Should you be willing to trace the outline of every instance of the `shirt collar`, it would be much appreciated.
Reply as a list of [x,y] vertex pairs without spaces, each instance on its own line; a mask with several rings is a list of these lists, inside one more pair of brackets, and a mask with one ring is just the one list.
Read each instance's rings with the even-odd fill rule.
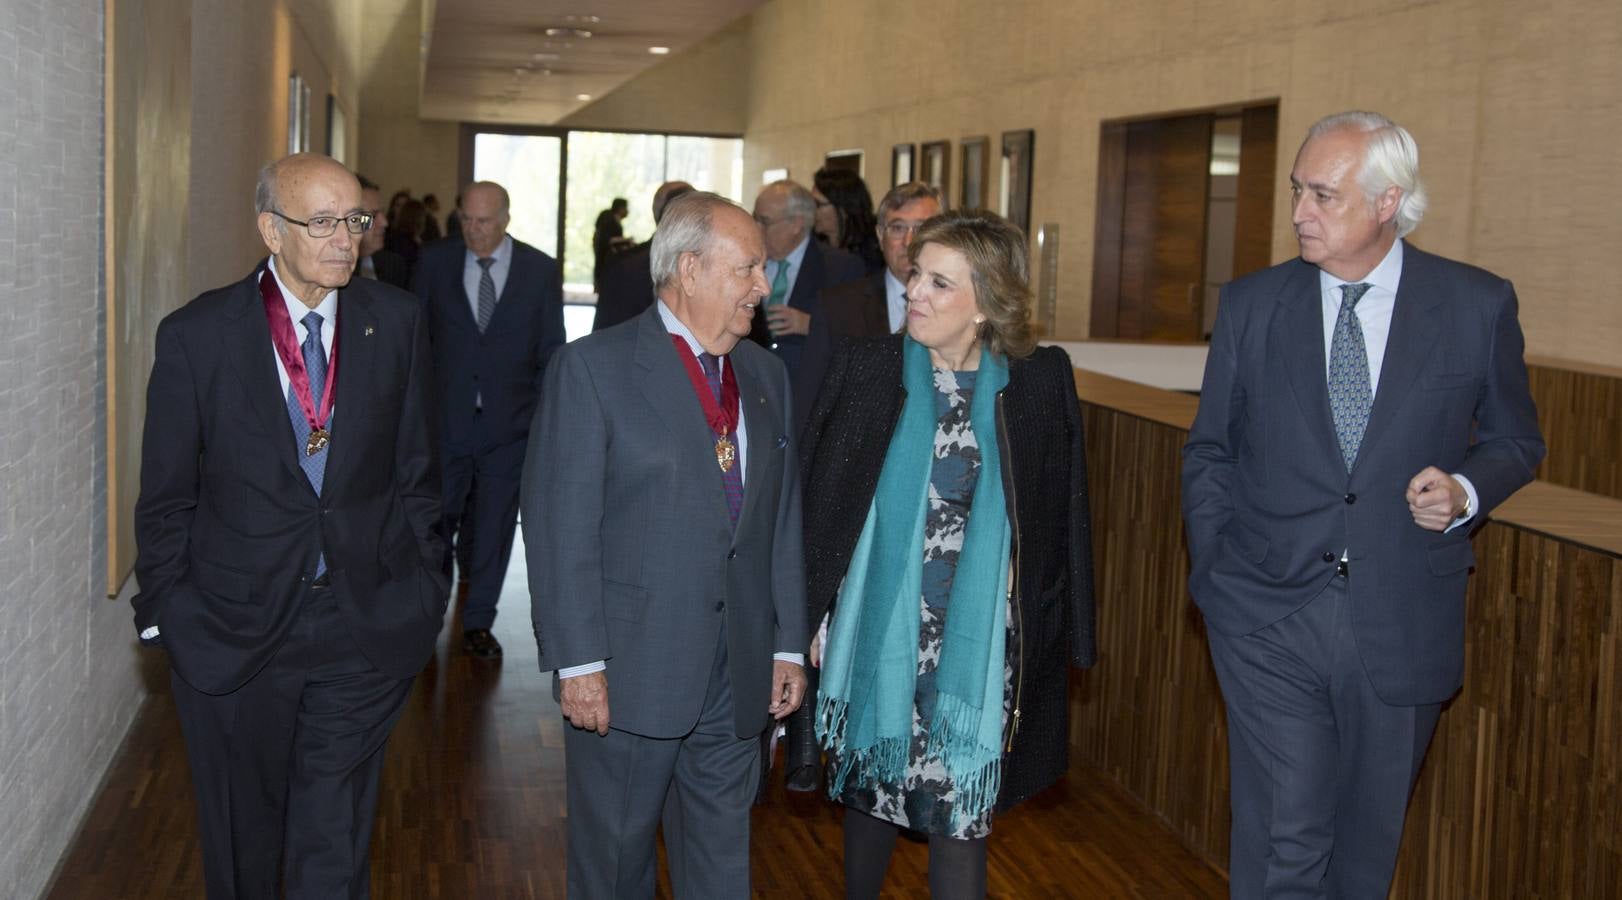
[[904,283],[895,277],[891,271],[886,267],[884,271],[884,282],[886,289],[886,294],[887,298],[892,298],[898,296],[902,297],[905,303],[905,293],[906,287]]
[[[1398,239],[1377,266],[1357,283],[1368,283],[1373,287],[1394,296],[1397,292],[1402,270],[1404,240]],[[1338,292],[1341,285],[1348,283],[1320,269],[1320,284],[1322,293],[1327,294]]]
[[[489,256],[496,261],[493,265],[502,265],[509,259],[512,253],[512,239],[510,235],[504,235],[501,242]],[[477,265],[478,256],[469,248],[466,252],[466,265]]]
[[662,299],[657,299],[656,304],[657,310],[666,329],[671,335],[679,336],[685,341],[695,358],[700,354],[706,352],[684,323],[679,320]]
[[287,289],[277,270],[275,256],[270,256],[267,266],[273,277],[288,311],[289,316],[294,324],[301,325],[304,317],[311,311],[319,313],[323,319],[323,325],[335,322],[338,290],[329,290],[313,311]]
[[808,230],[806,236],[783,260],[779,261],[779,265],[787,264],[791,273],[798,272],[812,237],[812,233]]

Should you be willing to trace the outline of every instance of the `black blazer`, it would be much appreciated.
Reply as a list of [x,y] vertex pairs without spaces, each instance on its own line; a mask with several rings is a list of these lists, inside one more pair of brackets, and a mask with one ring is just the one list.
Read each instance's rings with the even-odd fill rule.
[[[396,252],[385,249],[380,249],[371,256],[377,281],[405,290],[410,290],[411,274],[410,267],[405,258]],[[360,270],[359,264],[357,264],[356,275]]]
[[524,439],[528,433],[545,366],[554,351],[566,341],[563,319],[560,268],[549,255],[514,239],[512,262],[492,319],[484,333],[479,332],[463,278],[467,247],[461,240],[443,240],[425,249],[414,276],[413,291],[427,306],[440,417],[440,435],[449,453],[472,453],[473,419],[478,402],[482,402],[483,418],[501,444]]
[[[808,243],[800,268],[789,296],[787,305],[811,314],[813,323],[820,312],[820,295],[825,289],[861,278],[865,272],[861,259],[850,253],[823,245],[813,237]],[[791,382],[797,376],[806,336],[788,335],[776,340],[776,354],[783,360],[789,371]],[[774,343],[766,324],[765,303],[763,299],[754,319],[750,339],[769,348]],[[797,417],[803,418],[803,412],[796,412]]]
[[1467,476],[1480,494],[1476,522],[1531,478],[1545,451],[1529,390],[1514,289],[1504,278],[1406,246],[1376,397],[1354,467],[1347,473],[1334,434],[1328,396],[1319,269],[1297,258],[1232,282],[1223,289],[1197,414],[1183,453],[1182,502],[1191,560],[1190,590],[1210,627],[1223,634],[1244,635],[1277,621],[1313,599],[1334,576],[1341,552],[1349,552],[1354,635],[1368,677],[1384,701],[1401,705],[1442,702],[1462,684],[1466,580],[1475,559],[1466,526],[1441,534],[1415,525],[1405,499],[1406,483],[1428,465]]
[[[1045,346],[1026,359],[1010,361],[1009,383],[998,399],[998,440],[1003,459],[1007,512],[1013,524],[1017,639],[1007,648],[1016,669],[1012,750],[1005,751],[999,810],[1005,810],[1054,782],[1067,767],[1069,665],[1090,667],[1096,660],[1092,549],[1082,426],[1071,364],[1063,350]],[[841,341],[807,426],[802,456],[808,620],[814,629],[834,600],[870,507],[893,431],[906,396],[902,383],[902,335]]]
[[802,428],[809,416],[832,356],[835,342],[844,337],[876,337],[891,333],[885,285],[885,269],[876,273],[826,289],[820,299],[820,314],[813,317],[794,384],[797,421]]
[[598,296],[592,329],[594,333],[634,318],[654,304],[655,296],[651,273],[651,242],[646,242],[623,254],[611,257],[598,277]]
[[317,496],[300,467],[255,271],[245,281],[203,294],[164,319],[157,331],[142,450],[140,495],[134,513],[140,593],[133,599],[137,631],[156,624],[175,670],[189,684],[205,693],[229,693],[250,678],[276,651],[304,600],[319,555],[324,550],[334,593],[361,653],[380,671],[400,679],[417,673],[432,652],[450,589],[438,567],[444,551],[435,530],[439,515],[439,476],[431,428],[428,345],[421,307],[409,294],[368,279],[355,279],[338,293],[336,401],[322,495]]

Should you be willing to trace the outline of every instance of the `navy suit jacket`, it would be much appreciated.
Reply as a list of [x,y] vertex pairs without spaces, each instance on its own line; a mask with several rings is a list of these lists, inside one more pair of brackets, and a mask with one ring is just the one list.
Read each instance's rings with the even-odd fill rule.
[[418,672],[432,652],[450,590],[440,570],[439,479],[432,429],[427,336],[420,305],[409,294],[371,279],[356,278],[338,292],[336,397],[322,494],[316,494],[302,469],[277,369],[256,271],[241,283],[202,294],[160,322],[149,384],[138,501],[134,513],[140,593],[134,598],[136,630],[157,624],[174,670],[193,688],[212,695],[233,691],[260,669],[281,644],[307,596],[307,580],[324,552],[333,592],[357,645],[376,669],[400,679]]
[[1531,478],[1545,451],[1528,388],[1516,295],[1510,283],[1486,271],[1420,251],[1407,245],[1380,380],[1358,458],[1348,474],[1339,451],[1329,410],[1319,270],[1298,258],[1235,281],[1223,289],[1196,418],[1183,453],[1182,501],[1191,559],[1190,589],[1209,626],[1224,634],[1244,635],[1277,621],[1312,600],[1334,576],[1342,551],[1348,552],[1354,636],[1367,674],[1379,695],[1393,705],[1441,702],[1462,683],[1465,586],[1474,558],[1466,527],[1439,534],[1416,526],[1404,500],[1407,482],[1428,465],[1469,478],[1479,494],[1475,523]]
[[[846,251],[822,245],[814,236],[808,244],[786,305],[810,314],[814,322],[820,311],[820,295],[825,289],[861,278],[865,273],[864,265],[858,257]],[[776,352],[788,369],[791,380],[797,376],[807,337],[800,335],[789,335],[776,339]],[[770,347],[774,342],[766,325],[764,301],[757,311],[750,338],[763,346]],[[803,419],[803,411],[798,416]]]
[[790,388],[783,365],[767,351],[743,341],[727,357],[736,372],[746,439],[745,493],[736,527],[730,519],[710,429],[686,371],[655,306],[635,319],[576,341],[558,353],[547,379],[523,473],[522,515],[540,670],[546,671],[604,660],[614,727],[644,736],[666,738],[684,736],[697,724],[706,698],[718,642],[725,638],[737,736],[757,736],[767,725],[774,652],[803,653],[808,645],[798,465],[789,412]]
[[487,330],[480,334],[463,280],[467,245],[451,238],[426,247],[416,269],[412,290],[427,306],[440,417],[440,435],[448,452],[461,455],[481,449],[472,445],[473,417],[481,401],[487,437],[499,445],[526,438],[545,368],[554,351],[565,342],[560,268],[549,255],[514,239],[512,263]]

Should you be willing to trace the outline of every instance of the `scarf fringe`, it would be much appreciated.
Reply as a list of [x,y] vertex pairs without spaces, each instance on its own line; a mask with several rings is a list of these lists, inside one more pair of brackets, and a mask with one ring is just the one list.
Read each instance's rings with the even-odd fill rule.
[[829,799],[837,799],[843,791],[852,773],[859,773],[865,783],[892,783],[900,781],[905,772],[911,736],[879,738],[874,746],[855,748],[846,746],[848,702],[819,693],[817,704],[815,730],[820,742],[839,762],[837,769],[831,773],[828,790]]
[[959,697],[938,692],[934,710],[929,723],[925,754],[943,760],[958,795],[954,808],[954,817],[960,815],[966,820],[976,818],[994,804],[1000,791],[1001,777],[1001,746],[984,746],[979,739],[982,708]]

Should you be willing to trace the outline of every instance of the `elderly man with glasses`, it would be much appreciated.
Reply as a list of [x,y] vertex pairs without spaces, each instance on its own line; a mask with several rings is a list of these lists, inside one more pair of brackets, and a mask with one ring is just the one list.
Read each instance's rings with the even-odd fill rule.
[[439,483],[432,436],[427,330],[421,305],[408,293],[371,279],[352,279],[359,244],[373,223],[356,177],[329,157],[301,153],[269,165],[260,173],[255,198],[258,231],[271,254],[245,280],[198,296],[159,324],[148,392],[135,530],[138,549],[135,624],[142,642],[166,650],[196,796],[205,879],[210,898],[259,897],[299,897],[365,897],[370,893],[368,856],[384,747],[416,676],[431,655],[450,590],[439,569]]

